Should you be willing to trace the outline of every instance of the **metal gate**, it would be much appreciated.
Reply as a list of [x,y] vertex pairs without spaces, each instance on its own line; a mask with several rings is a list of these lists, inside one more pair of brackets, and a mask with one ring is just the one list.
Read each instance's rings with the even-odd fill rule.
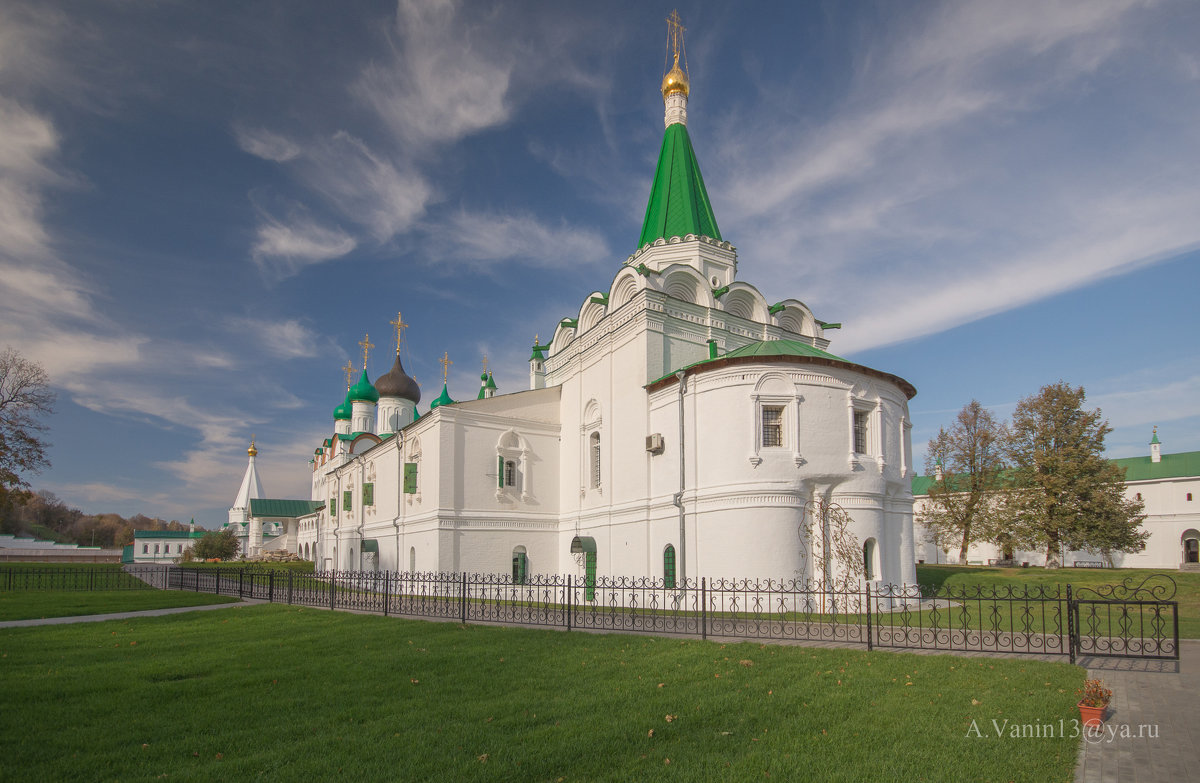
[[1081,655],[1103,657],[1179,660],[1178,602],[1174,600],[1176,589],[1175,581],[1165,574],[1154,574],[1135,585],[1133,576],[1119,584],[1090,587],[1068,587],[1069,628],[1072,660]]

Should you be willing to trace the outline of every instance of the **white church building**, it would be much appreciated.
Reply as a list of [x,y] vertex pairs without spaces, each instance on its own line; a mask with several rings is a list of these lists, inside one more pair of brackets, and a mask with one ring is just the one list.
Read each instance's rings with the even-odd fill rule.
[[662,80],[666,128],[640,239],[612,279],[583,296],[579,310],[558,321],[547,344],[534,340],[529,363],[529,390],[500,394],[486,371],[477,398],[455,402],[445,384],[426,412],[417,415],[422,391],[401,365],[401,319],[397,317],[397,354],[391,370],[371,383],[365,369],[334,412],[333,433],[314,450],[310,499],[263,502],[252,459],[229,521],[245,529],[245,552],[282,547],[316,562],[318,570],[378,570],[577,574],[682,579],[737,577],[789,579],[817,576],[805,555],[814,542],[800,540],[806,502],[834,502],[848,513],[870,581],[914,583],[913,465],[908,404],[916,389],[903,379],[830,354],[829,328],[803,302],[740,280],[738,250],[719,231],[687,130],[689,81],[676,46],[675,64]]

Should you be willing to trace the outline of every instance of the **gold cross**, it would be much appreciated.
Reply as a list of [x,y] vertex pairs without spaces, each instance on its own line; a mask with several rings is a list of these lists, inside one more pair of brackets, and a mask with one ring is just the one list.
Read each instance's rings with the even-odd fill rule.
[[438,360],[443,368],[443,377],[444,385],[448,380],[448,367],[454,363],[448,358],[448,352],[444,352],[444,357]]
[[346,379],[346,385],[349,389],[353,377],[354,369],[352,362],[348,359],[346,366],[340,369],[344,371]]
[[371,343],[370,343],[368,334],[364,334],[364,339],[358,343],[363,348],[363,368],[366,369],[369,350],[375,346]]
[[488,370],[488,358],[486,352],[483,356],[482,366],[482,370],[485,375]]
[[540,345],[539,335],[535,333],[535,345]]
[[408,324],[404,323],[400,312],[398,311],[396,320],[388,322],[395,328],[396,336],[396,352],[399,356],[401,343],[403,339],[403,332],[408,326]]

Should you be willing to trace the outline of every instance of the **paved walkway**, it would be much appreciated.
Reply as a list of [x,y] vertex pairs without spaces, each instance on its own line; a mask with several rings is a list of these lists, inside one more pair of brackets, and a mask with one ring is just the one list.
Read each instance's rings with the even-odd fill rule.
[[29,619],[0,622],[0,629],[8,628],[98,622],[114,620],[170,615],[189,612],[236,608],[243,605],[265,603],[264,601],[244,599],[241,603],[230,603],[167,608],[137,611],[90,615]]
[[1089,677],[1102,679],[1115,693],[1106,719],[1104,736],[1085,739],[1076,770],[1075,783],[1154,783],[1200,779],[1200,641],[1181,640],[1181,661],[1152,661],[1093,658],[1080,658],[1079,664],[1087,667]]

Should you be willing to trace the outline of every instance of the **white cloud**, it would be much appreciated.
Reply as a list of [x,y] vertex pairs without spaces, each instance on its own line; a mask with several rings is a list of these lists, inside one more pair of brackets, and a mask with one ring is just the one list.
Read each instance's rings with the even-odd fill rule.
[[306,167],[302,175],[310,186],[321,194],[347,218],[365,227],[377,242],[384,242],[411,228],[422,215],[433,196],[432,188],[410,163],[373,151],[365,142],[346,132],[337,132],[325,143],[315,146],[310,155],[311,165]]
[[298,216],[288,223],[274,219],[264,214],[256,233],[256,239],[253,249],[253,258],[261,270],[273,279],[281,279],[294,275],[306,266],[341,257],[353,251],[357,245],[356,239],[337,228],[328,228],[320,225],[308,217]]
[[286,162],[299,156],[302,151],[300,145],[283,136],[261,128],[250,128],[240,125],[234,125],[234,131],[235,137],[240,148],[244,151],[257,157],[276,162]]
[[476,11],[460,15],[460,3],[449,0],[426,2],[399,0],[394,30],[396,41],[387,60],[368,64],[353,89],[363,102],[374,109],[397,138],[406,144],[426,145],[451,142],[473,132],[505,122],[510,114],[505,100],[516,55],[504,47],[495,47],[486,34],[487,22]]
[[289,359],[313,356],[326,349],[325,340],[297,320],[291,319],[280,321],[246,318],[234,320],[233,325],[240,334],[256,338],[269,353],[278,358]]
[[476,262],[514,261],[532,266],[580,265],[609,259],[610,254],[606,242],[598,233],[563,223],[556,227],[543,224],[531,215],[523,214],[512,215],[479,213],[460,211],[443,226],[431,230],[431,239],[451,258]]

